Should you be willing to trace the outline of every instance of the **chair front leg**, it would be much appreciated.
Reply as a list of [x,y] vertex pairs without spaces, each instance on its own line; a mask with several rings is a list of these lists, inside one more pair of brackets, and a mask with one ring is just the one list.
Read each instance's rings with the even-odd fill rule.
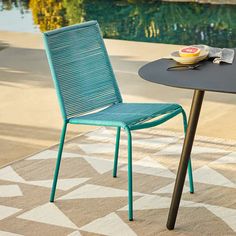
[[127,135],[128,139],[128,210],[128,215],[129,221],[132,221],[133,219],[133,194],[132,177],[132,139],[131,132],[129,128],[126,128]]
[[56,189],[58,177],[60,167],[61,159],[64,143],[67,127],[67,123],[65,122],[63,126],[62,132],[61,133],[60,142],[59,146],[57,159],[56,166],[54,173],[54,177],[53,182],[51,193],[50,200],[50,202],[54,202],[54,200]]
[[113,177],[117,177],[117,170],[118,160],[119,150],[120,136],[120,132],[121,128],[119,127],[117,127],[116,140],[115,148],[114,161],[113,173]]
[[[190,189],[190,193],[194,193],[194,186],[193,179],[192,168],[191,159],[190,157],[188,164],[188,173],[189,181]],[[187,118],[185,113],[183,109],[182,112],[183,118],[184,128],[184,132],[186,136],[187,126],[188,126],[187,123]]]

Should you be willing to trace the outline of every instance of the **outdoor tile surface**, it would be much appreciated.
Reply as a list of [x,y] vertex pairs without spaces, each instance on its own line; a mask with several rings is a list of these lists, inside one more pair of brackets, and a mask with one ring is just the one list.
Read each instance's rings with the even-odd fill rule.
[[117,179],[112,177],[113,160],[115,139],[115,129],[101,128],[66,142],[62,160],[55,202],[49,204],[49,199],[57,152],[56,146],[0,169],[0,235],[24,235],[28,236],[41,235],[89,236],[105,235],[109,236],[162,235],[236,235],[236,152],[235,143],[217,139],[197,137],[194,146],[192,156],[193,172],[195,184],[195,194],[189,194],[188,177],[185,184],[175,230],[170,232],[165,227],[176,175],[184,135],[161,130],[151,129],[133,133],[133,147],[134,220],[130,223],[127,218],[127,141],[125,133],[122,133],[120,149],[118,175]]

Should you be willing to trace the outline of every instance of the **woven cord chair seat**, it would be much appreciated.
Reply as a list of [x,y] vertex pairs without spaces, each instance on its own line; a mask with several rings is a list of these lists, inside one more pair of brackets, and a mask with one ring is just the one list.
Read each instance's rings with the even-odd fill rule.
[[174,112],[179,109],[181,113],[182,107],[177,104],[173,104],[145,103],[119,103],[94,113],[72,118],[69,119],[69,123],[74,124],[85,124],[102,125],[106,126],[108,124],[111,126],[127,127],[128,125],[131,129],[132,126],[143,123],[158,116],[163,115]]

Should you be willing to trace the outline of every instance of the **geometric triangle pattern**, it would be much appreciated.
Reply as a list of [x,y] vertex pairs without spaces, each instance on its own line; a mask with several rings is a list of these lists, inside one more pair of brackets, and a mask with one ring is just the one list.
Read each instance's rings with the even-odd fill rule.
[[19,186],[17,185],[0,185],[0,197],[14,197],[23,196],[23,194]]
[[176,142],[179,139],[176,137],[164,137],[160,138],[160,137],[158,138],[146,138],[138,139],[134,139],[133,143],[135,144],[133,145],[140,145],[144,147],[148,147],[149,148],[150,146],[155,148],[159,148],[169,144],[172,143]]
[[[134,201],[133,206],[135,211],[138,210],[142,210],[159,209],[164,209],[169,207],[171,199],[166,197],[162,197],[154,195],[147,195],[143,197],[138,199],[139,200]],[[128,210],[128,206],[126,204],[126,206],[118,210],[121,211],[126,211]]]
[[[22,178],[11,166],[7,166],[7,167],[0,169],[0,180],[4,180],[8,181],[21,183],[51,188],[52,184],[52,179],[50,180],[27,181]],[[58,184],[57,188],[63,190],[67,190],[78,185],[83,183],[90,179],[88,178],[72,178],[68,179],[58,179]],[[23,195],[20,191],[19,186],[1,186],[0,184],[0,197],[5,195],[8,194],[20,194],[19,196]],[[4,188],[5,189],[7,188],[8,192],[4,192]],[[11,192],[15,192],[16,193],[11,193]]]
[[[161,137],[155,138],[151,137],[147,138],[135,138],[133,141],[134,145],[141,146],[145,146],[149,148],[150,146],[156,148],[162,147],[165,145],[175,142],[179,139],[179,137],[171,136],[167,137]],[[111,131],[105,128],[102,128],[98,131],[96,131],[88,133],[86,136],[90,140],[98,140],[115,141],[115,132],[111,132]],[[119,140],[124,144],[128,143],[127,142],[126,138]]]
[[20,211],[21,209],[16,208],[2,205],[0,205],[0,220],[4,219]]
[[[26,159],[27,160],[42,160],[53,159],[57,159],[58,151],[52,150],[47,150],[43,151],[32,156]],[[75,153],[73,153],[63,152],[62,156],[63,160],[65,158],[75,158],[80,157],[82,156]]]
[[71,233],[66,236],[82,236],[80,232],[79,231],[75,231]]
[[[97,185],[87,184],[59,198],[60,200],[79,199],[98,198],[107,198],[122,197],[126,197],[129,195],[128,194],[127,190],[123,190],[114,188],[101,186]],[[142,196],[145,194],[133,192],[135,193],[132,194],[135,196]]]
[[116,213],[110,213],[110,214],[96,220],[80,228],[81,230],[90,232],[97,233],[104,235],[111,236],[118,236],[122,235],[131,236],[137,236],[137,234],[126,224],[120,218]]
[[[158,194],[173,193],[175,183],[176,182],[172,183],[161,188],[153,192],[154,193]],[[185,193],[189,192],[189,187],[185,185],[184,184],[183,193]]]
[[101,128],[96,130],[92,132],[87,132],[89,133],[85,134],[85,137],[89,139],[90,140],[115,140],[115,133],[110,130],[107,129],[103,127]]
[[113,153],[114,151],[114,146],[113,144],[105,143],[104,145],[94,144],[90,143],[92,144],[77,144],[77,145],[84,153],[89,154],[94,154],[94,153],[98,154]]
[[234,153],[231,153],[220,158],[210,163],[213,164],[236,164],[236,152],[232,152]]
[[[200,154],[207,153],[214,154],[214,153],[218,154],[219,153],[223,153],[221,154],[227,153],[227,151],[217,148],[204,147],[198,146],[194,146],[193,144],[192,153],[193,154]],[[156,151],[156,155],[176,155],[177,153],[181,154],[182,148],[182,144],[178,144],[176,145],[172,145],[165,148],[157,152]]]
[[[88,178],[71,178],[69,179],[58,179],[57,185],[57,189],[63,190],[66,191],[74,187],[83,183],[84,183],[90,179]],[[51,188],[53,180],[40,180],[36,181],[27,181],[27,184],[31,184],[32,185],[44,187]],[[1,185],[0,187],[1,189]],[[1,197],[1,193],[0,195]]]
[[83,157],[99,174],[103,174],[107,172],[112,170],[113,168],[113,161],[109,160],[105,160],[101,158],[89,157]]
[[[53,147],[14,163],[0,169],[0,236],[35,235],[97,236],[102,235],[169,235],[170,233],[166,228],[166,221],[169,208],[182,146],[183,134],[161,131],[157,128],[135,131],[133,138],[133,184],[134,222],[129,222],[127,218],[128,214],[127,198],[128,194],[127,175],[127,139],[125,132],[121,132],[121,136],[118,165],[118,177],[113,179],[112,175],[115,147],[116,129],[110,128],[103,128],[77,137],[65,143],[57,187],[55,202],[50,204],[49,200],[58,147]],[[187,231],[195,235],[202,235],[206,232],[210,235],[236,235],[236,173],[235,169],[236,159],[236,146],[223,140],[220,143],[220,147],[210,138],[196,138],[191,157],[194,169],[193,176],[195,187],[195,194],[189,194],[189,183],[187,177],[182,196],[177,223],[178,234],[185,235]]]
[[42,223],[56,225],[62,227],[66,227],[74,229],[78,229],[78,227],[61,211],[60,210],[55,204],[51,203],[46,203],[46,204],[39,206],[33,209],[22,214],[17,217],[18,218],[26,220],[40,222]]
[[[159,163],[158,161],[153,159],[150,157],[146,157],[142,159],[133,163],[133,172],[136,173],[144,174],[148,175],[159,176],[169,178],[175,178],[175,174],[171,172],[168,168]],[[123,167],[120,169],[127,172],[127,166]]]
[[218,217],[224,221],[230,227],[236,232],[236,209],[231,209],[223,207],[207,205],[205,207],[213,213]]
[[[169,208],[171,202],[171,198],[167,197],[162,197],[155,195],[146,195],[134,201],[134,210],[143,210],[158,209],[162,209]],[[181,206],[186,207],[201,207],[202,205],[201,203],[197,203],[189,201],[186,201],[182,200],[181,202]],[[126,206],[120,209],[118,210],[120,211],[127,211],[128,207],[129,206]]]
[[5,167],[1,169],[0,170],[0,180],[3,180],[15,182],[20,182],[24,183],[26,181],[10,166],[6,166],[8,167]]
[[236,184],[235,184],[218,172],[209,167],[205,165],[204,166],[198,169],[193,172],[194,178],[195,181],[201,183],[215,185],[223,186],[228,187],[235,188],[236,186]]
[[132,164],[136,165],[140,165],[145,167],[149,167],[156,168],[162,170],[168,170],[168,168],[159,163],[156,159],[151,158],[151,157],[148,156],[138,161],[136,161]]

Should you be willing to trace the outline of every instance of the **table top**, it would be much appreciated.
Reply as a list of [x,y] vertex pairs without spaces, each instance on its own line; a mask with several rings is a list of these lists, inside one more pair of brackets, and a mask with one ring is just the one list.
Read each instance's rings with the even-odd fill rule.
[[236,59],[235,57],[233,64],[213,64],[213,62],[208,60],[206,61],[200,62],[201,64],[199,68],[194,70],[176,71],[167,71],[168,67],[177,65],[177,63],[172,60],[168,59],[162,59],[151,62],[143,66],[139,70],[139,75],[144,79],[148,81],[169,86],[198,90],[231,93],[236,93]]

